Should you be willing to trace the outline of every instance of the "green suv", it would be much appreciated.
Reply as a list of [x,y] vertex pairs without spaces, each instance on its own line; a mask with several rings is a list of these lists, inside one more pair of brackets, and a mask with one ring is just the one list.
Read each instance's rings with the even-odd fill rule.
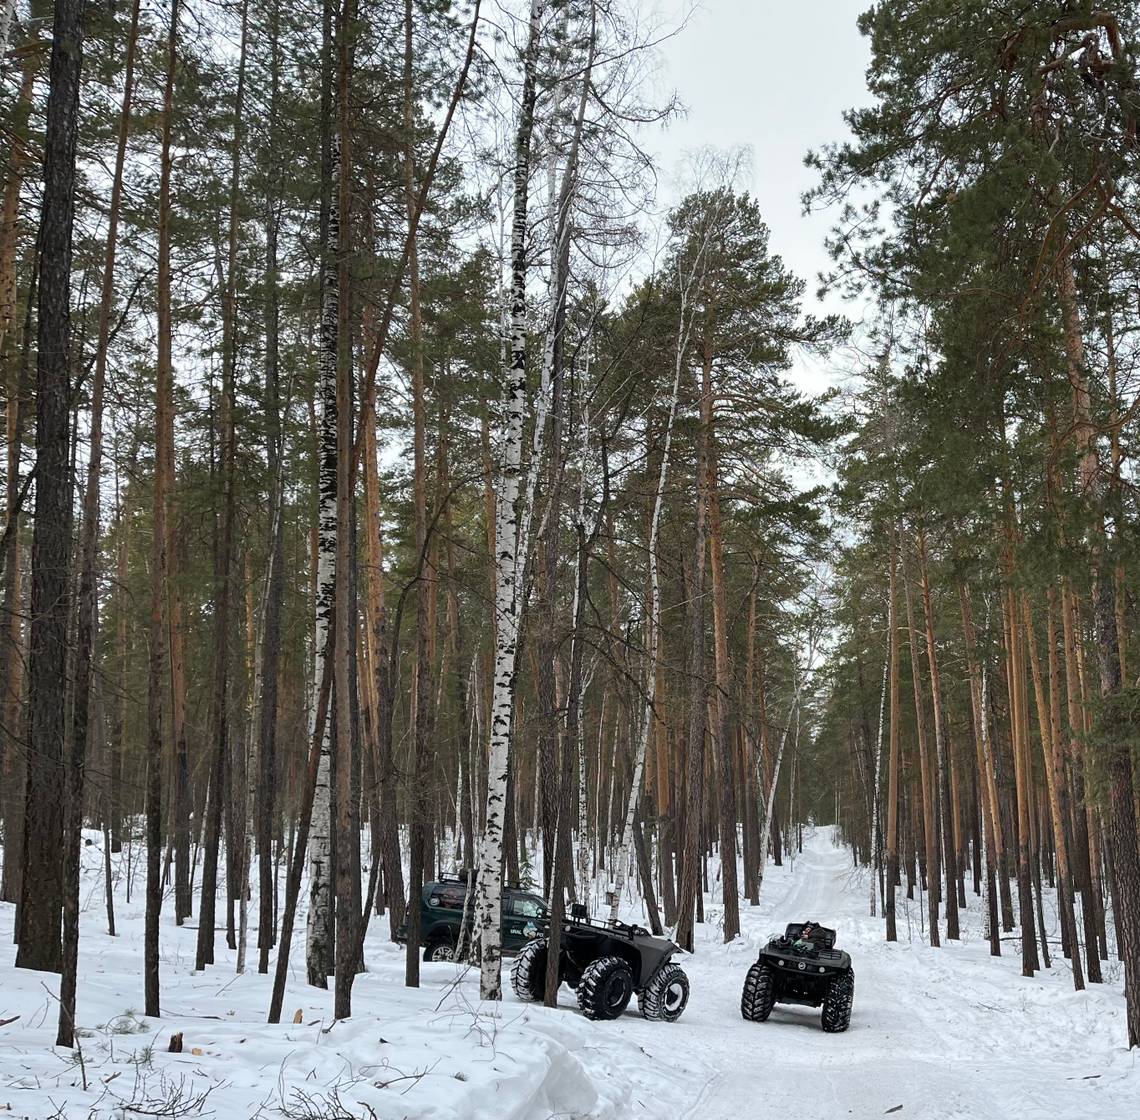
[[[447,961],[453,959],[463,921],[467,878],[445,878],[425,885],[422,892],[421,911],[421,938],[425,961]],[[502,948],[505,953],[516,953],[533,940],[544,935],[549,927],[549,908],[542,898],[517,883],[503,886],[502,899]],[[407,922],[397,929],[395,941],[402,944],[407,940]]]

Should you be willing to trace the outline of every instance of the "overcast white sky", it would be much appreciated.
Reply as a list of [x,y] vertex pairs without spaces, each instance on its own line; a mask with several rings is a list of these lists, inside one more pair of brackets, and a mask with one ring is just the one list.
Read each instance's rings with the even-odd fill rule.
[[[870,0],[699,0],[686,28],[663,46],[662,83],[676,89],[688,115],[648,138],[665,173],[663,201],[671,201],[687,151],[711,145],[724,150],[743,145],[751,149],[750,187],[771,229],[771,244],[796,274],[808,281],[808,306],[815,311],[816,275],[829,264],[822,242],[832,219],[826,213],[803,217],[800,196],[815,178],[802,164],[805,151],[846,136],[842,110],[868,101],[863,81],[870,50],[856,28],[856,17],[869,6]],[[831,383],[836,372],[799,363],[794,375],[807,388],[818,390]],[[661,17],[675,24],[693,4],[691,0],[656,0]],[[843,308],[847,314],[858,317],[859,308]],[[827,310],[841,310],[839,303],[830,303]]]

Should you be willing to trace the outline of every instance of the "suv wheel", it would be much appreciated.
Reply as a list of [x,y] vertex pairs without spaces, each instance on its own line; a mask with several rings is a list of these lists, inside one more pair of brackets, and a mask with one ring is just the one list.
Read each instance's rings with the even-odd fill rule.
[[841,1033],[849,1029],[854,993],[854,971],[850,970],[832,981],[824,1000],[821,1017],[822,1029],[828,1033]]
[[524,1002],[539,1002],[543,1000],[545,989],[545,978],[548,955],[548,939],[541,938],[530,942],[522,948],[516,957],[511,972],[511,987],[517,997]]
[[577,991],[579,1006],[586,1017],[592,1020],[611,1020],[619,1017],[628,1005],[633,991],[633,974],[627,962],[620,958],[611,956],[601,958],[591,963],[584,971]]
[[661,967],[646,987],[639,995],[639,1005],[642,1016],[649,1020],[675,1022],[685,1009],[689,995],[689,981],[681,966],[675,962],[668,962]]
[[424,962],[445,962],[454,960],[455,956],[454,946],[449,938],[438,935],[429,939],[424,948]]
[[747,974],[741,998],[741,1014],[746,1021],[765,1022],[769,1016],[775,1001],[773,970],[766,964],[758,961],[752,965]]

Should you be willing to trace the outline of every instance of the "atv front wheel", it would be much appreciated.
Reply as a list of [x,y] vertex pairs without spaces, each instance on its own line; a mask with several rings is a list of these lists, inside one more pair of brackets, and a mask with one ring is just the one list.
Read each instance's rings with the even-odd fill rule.
[[752,965],[747,974],[741,998],[741,1015],[746,1020],[756,1022],[765,1022],[769,1016],[775,1001],[774,976],[772,969],[764,963],[758,961]]
[[633,976],[629,965],[619,957],[602,957],[591,963],[584,971],[577,989],[579,1007],[587,1018],[593,1020],[612,1020],[620,1016],[629,1003],[633,990]]
[[670,962],[661,967],[645,988],[639,995],[639,1005],[642,1016],[648,1020],[675,1022],[685,1009],[689,995],[689,982],[686,974],[678,963]]
[[854,992],[854,971],[850,970],[832,981],[824,1000],[821,1017],[822,1029],[828,1033],[842,1033],[848,1029],[851,1016]]
[[511,972],[511,985],[516,996],[523,1002],[539,1002],[543,1000],[545,992],[545,979],[548,955],[548,941],[544,937],[530,942],[523,947],[516,957]]

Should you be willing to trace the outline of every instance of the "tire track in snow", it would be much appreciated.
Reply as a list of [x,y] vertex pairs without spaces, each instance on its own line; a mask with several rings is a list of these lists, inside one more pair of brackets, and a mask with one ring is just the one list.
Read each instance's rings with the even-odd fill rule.
[[[709,906],[697,953],[684,962],[693,983],[690,1004],[683,1018],[662,1038],[662,1024],[647,1024],[629,1013],[613,1025],[652,1054],[675,1053],[674,1067],[692,1068],[690,1104],[676,1115],[687,1120],[743,1120],[756,1116],[788,1115],[798,1120],[866,1120],[888,1114],[901,1120],[1064,1120],[1094,1116],[1099,1120],[1133,1120],[1140,1077],[1128,1058],[1113,1058],[1112,1022],[1088,1032],[1089,1004],[1113,1007],[1115,994],[1104,991],[1077,998],[1055,985],[1064,975],[1023,981],[1014,959],[991,960],[981,935],[934,950],[919,942],[884,943],[882,919],[868,917],[865,874],[852,872],[850,853],[832,845],[829,829],[809,836],[794,868],[769,868],[760,907],[742,906],[743,939],[731,945],[718,944],[719,906]],[[778,1005],[767,1024],[746,1023],[739,1015],[739,987],[760,943],[788,922],[810,919],[837,927],[840,945],[852,953],[857,979],[852,1029],[842,1035],[826,1035],[820,1030],[818,1009]],[[1068,1025],[1075,1018],[1085,1028],[1090,1051],[1073,1055]],[[979,918],[980,901],[972,897],[968,923]]]

